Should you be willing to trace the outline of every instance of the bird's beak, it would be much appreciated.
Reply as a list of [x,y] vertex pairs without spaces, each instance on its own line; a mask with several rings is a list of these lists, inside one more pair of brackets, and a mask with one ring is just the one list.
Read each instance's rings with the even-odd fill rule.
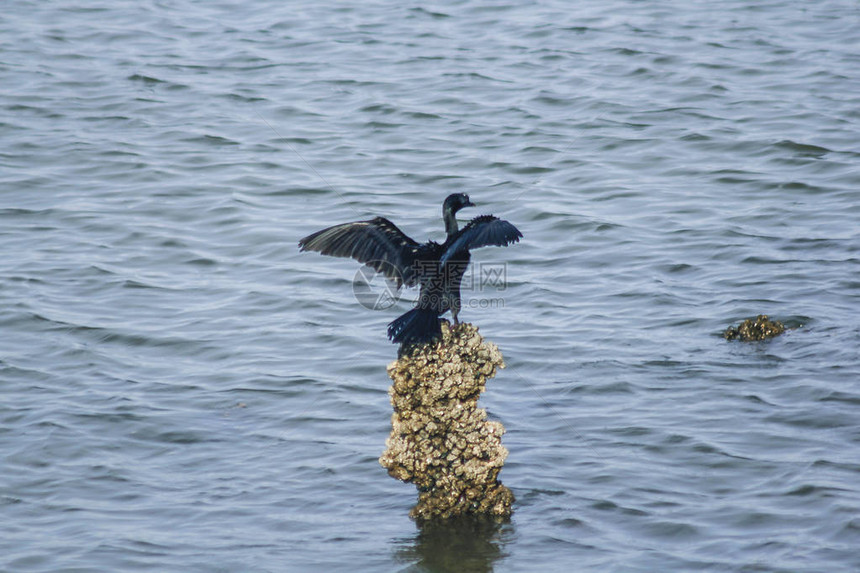
[[476,206],[473,202],[469,201],[463,206],[466,207],[476,207]]

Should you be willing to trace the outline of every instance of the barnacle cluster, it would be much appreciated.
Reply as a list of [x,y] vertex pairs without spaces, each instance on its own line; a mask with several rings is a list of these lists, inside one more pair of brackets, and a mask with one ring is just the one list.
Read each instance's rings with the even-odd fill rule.
[[387,448],[379,460],[393,478],[416,484],[419,492],[418,504],[409,513],[414,519],[423,520],[469,515],[510,516],[513,498],[510,490],[498,481],[497,477],[509,452],[500,444],[504,428],[501,423],[487,420],[485,410],[477,407],[477,402],[487,380],[495,375],[496,369],[504,367],[502,355],[494,344],[485,341],[473,325],[463,323],[453,327],[443,320],[441,340],[431,344],[421,344],[405,349],[398,360],[388,365],[388,373],[393,381],[389,394],[394,409],[391,433],[386,443]]
[[759,341],[771,338],[782,334],[785,330],[784,325],[778,321],[772,321],[765,315],[758,315],[757,317],[744,320],[740,325],[736,327],[730,326],[723,334],[724,338],[728,340],[753,341]]

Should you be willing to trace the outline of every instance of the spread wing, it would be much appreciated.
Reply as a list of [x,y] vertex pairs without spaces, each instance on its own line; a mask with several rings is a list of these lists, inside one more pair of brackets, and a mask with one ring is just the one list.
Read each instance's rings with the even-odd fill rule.
[[413,266],[420,245],[402,232],[399,228],[390,221],[382,217],[377,217],[372,220],[341,224],[314,233],[300,240],[299,247],[301,251],[317,251],[324,255],[353,258],[394,280],[398,288],[402,285],[413,286],[417,281]]
[[483,215],[473,219],[462,229],[458,232],[454,239],[447,247],[439,262],[444,265],[449,258],[460,252],[487,246],[505,246],[518,241],[523,235],[516,227],[507,221],[491,215]]

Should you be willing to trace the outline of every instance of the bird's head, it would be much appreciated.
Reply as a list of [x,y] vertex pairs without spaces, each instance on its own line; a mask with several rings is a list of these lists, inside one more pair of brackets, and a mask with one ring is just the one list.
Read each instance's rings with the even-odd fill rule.
[[448,196],[443,203],[443,212],[449,212],[453,214],[465,207],[473,207],[476,205],[471,202],[468,195],[464,193],[456,193]]

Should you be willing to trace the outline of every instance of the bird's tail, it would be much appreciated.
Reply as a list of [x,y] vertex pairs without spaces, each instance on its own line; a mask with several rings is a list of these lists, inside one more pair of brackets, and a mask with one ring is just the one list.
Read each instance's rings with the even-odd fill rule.
[[388,335],[392,342],[407,345],[428,342],[441,335],[440,321],[436,312],[429,309],[414,308],[388,324]]

